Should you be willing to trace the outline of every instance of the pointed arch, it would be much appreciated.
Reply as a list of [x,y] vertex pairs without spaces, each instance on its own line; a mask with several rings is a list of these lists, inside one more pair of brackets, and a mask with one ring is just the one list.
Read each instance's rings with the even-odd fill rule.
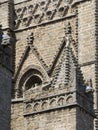
[[25,69],[20,74],[17,80],[16,85],[17,94],[15,95],[19,98],[22,98],[23,96],[23,92],[31,88],[37,86],[35,85],[39,86],[44,82],[50,81],[49,80],[49,78],[47,74],[41,67],[33,65],[32,65],[30,66],[29,66]]

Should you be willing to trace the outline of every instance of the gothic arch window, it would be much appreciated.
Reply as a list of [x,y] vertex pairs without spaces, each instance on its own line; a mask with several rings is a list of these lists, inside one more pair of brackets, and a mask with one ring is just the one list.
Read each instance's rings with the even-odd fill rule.
[[42,85],[42,81],[40,77],[37,75],[33,75],[30,77],[29,78],[26,82],[25,85],[25,89],[27,90],[31,88],[38,87],[36,86],[41,86]]
[[22,98],[23,96],[23,92],[28,90],[32,88],[39,87],[41,87],[43,80],[43,76],[41,72],[39,70],[31,68],[32,69],[30,69],[22,75],[22,76],[19,82],[18,87],[18,95],[17,93],[18,97],[18,98]]

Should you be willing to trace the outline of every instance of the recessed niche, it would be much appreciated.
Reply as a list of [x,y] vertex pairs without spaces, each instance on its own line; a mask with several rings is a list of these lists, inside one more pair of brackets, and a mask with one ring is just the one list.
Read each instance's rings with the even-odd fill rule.
[[63,12],[64,11],[64,7],[60,7],[59,10],[59,12]]
[[60,106],[64,105],[64,98],[60,98],[58,101],[58,105]]
[[26,107],[26,112],[28,113],[32,112],[32,105],[30,104],[29,103]]
[[40,14],[37,14],[33,17],[36,19],[38,19],[40,16]]
[[30,5],[28,8],[28,10],[31,14],[33,11],[33,7],[34,9],[33,5]]
[[45,1],[43,1],[39,4],[42,6],[46,5],[45,4]]
[[18,10],[17,8],[17,13],[19,13],[23,10],[20,8]]
[[47,11],[46,14],[47,16],[51,16],[52,12],[51,11]]
[[23,21],[23,25],[26,26],[27,24],[28,18],[25,18],[21,21]]
[[33,108],[34,111],[39,111],[40,109],[40,104],[38,103],[36,103]]
[[42,110],[43,110],[47,109],[48,103],[47,102],[43,102],[42,105]]

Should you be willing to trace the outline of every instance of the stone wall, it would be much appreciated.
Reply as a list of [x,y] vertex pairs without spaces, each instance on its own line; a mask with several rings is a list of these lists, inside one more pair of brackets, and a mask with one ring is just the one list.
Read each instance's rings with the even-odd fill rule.
[[[63,110],[64,109],[57,111],[52,111],[47,113],[30,116],[29,119],[27,116],[26,118],[28,126],[27,129],[31,130],[33,128],[34,130],[38,129],[39,130],[44,130],[42,129],[49,130],[59,130],[59,129],[63,130],[67,129],[71,129],[75,130],[76,128],[75,117],[76,119],[76,110],[74,109],[69,109]],[[72,117],[74,118],[71,118]]]
[[1,63],[0,66],[0,129],[5,130],[10,130],[10,118],[11,112],[10,114],[11,104],[11,78],[12,76],[10,71],[9,71],[4,67],[2,67]]
[[[30,1],[16,1],[14,0],[15,4],[15,32],[16,40],[14,57],[15,63],[14,69],[15,69],[14,75],[13,80],[14,78],[14,98],[12,102],[12,115],[11,124],[12,130],[22,129],[26,129],[43,130],[43,129],[48,130],[56,130],[60,129],[62,130],[67,129],[80,130],[85,129],[93,130],[93,107],[92,94],[86,94],[86,87],[84,80],[88,80],[92,81],[91,87],[95,88],[95,43],[95,15],[94,17],[95,9],[95,5],[94,1],[83,1],[85,0],[77,1],[69,1],[72,3],[67,3],[62,0],[58,2],[53,0],[54,1],[44,1],[40,0]],[[33,84],[32,88],[27,89],[29,78],[33,75],[43,82],[39,85]],[[71,77],[68,85],[63,84],[64,90],[59,83],[65,76],[67,77],[69,73],[76,78]],[[71,50],[73,53],[72,58],[71,55],[67,55],[66,50],[64,51],[65,45],[66,47],[71,46]],[[64,104],[58,107],[59,97],[62,96],[61,105],[64,100]],[[58,77],[60,78],[54,88],[51,84],[56,81]],[[75,71],[70,70],[76,67],[79,72],[74,75]],[[67,44],[68,36],[70,37],[70,44],[68,45]],[[63,64],[61,67],[63,66],[63,69],[60,68],[59,64]],[[62,73],[65,72],[65,68],[67,66],[67,73]],[[64,54],[68,56],[63,57],[66,59],[62,58]],[[66,30],[67,25],[69,25],[67,31]],[[33,36],[29,37],[32,33],[33,31]],[[29,38],[31,42],[27,42]],[[75,80],[75,84],[71,83]],[[96,100],[96,96],[94,96],[95,102]],[[65,65],[63,61],[68,64]],[[61,71],[60,75],[58,76],[60,71]],[[81,84],[77,84],[78,81]],[[51,101],[53,97],[53,103]],[[70,60],[68,59],[73,58]]]
[[[78,15],[78,20],[79,24],[78,29],[79,30],[78,35],[78,41],[79,43],[78,48],[79,54],[78,52],[79,58],[79,62],[82,67],[81,68],[84,75],[84,78],[87,79],[91,79],[93,83],[93,87],[95,90],[95,65],[96,61],[95,56],[96,52],[95,48],[96,44],[95,27],[95,1],[89,1],[84,3],[79,6]],[[95,99],[94,97],[94,102],[96,102],[96,96],[94,93]],[[96,104],[95,107],[96,109]]]
[[9,27],[12,31],[13,29],[14,22],[12,21],[14,21],[13,14],[14,14],[13,9],[13,0],[1,0],[0,3],[0,13],[1,11],[0,16],[1,20],[0,18],[0,23],[2,24],[2,28],[5,30],[7,30]]
[[[89,113],[84,111],[86,110],[80,109],[82,108],[77,107],[77,112],[76,116],[77,114],[77,119],[76,120],[77,124],[76,129],[79,130],[84,130],[82,129],[86,130],[91,129],[95,129],[93,128],[94,124],[93,121],[93,117],[92,117],[88,114]],[[84,117],[85,117],[85,118],[84,119]]]
[[[65,31],[64,33],[65,24],[69,21],[67,19],[65,23],[65,21],[59,22],[52,24],[46,25],[48,26],[44,25],[43,25],[39,27],[31,29],[25,31],[25,30],[18,33],[16,33],[16,40],[17,38],[16,47],[15,64],[16,68],[15,66],[16,70],[17,70],[18,65],[20,61],[20,59],[22,56],[27,45],[27,38],[29,33],[32,32],[34,33],[34,41],[33,45],[35,46],[41,57],[44,61],[48,68],[52,68],[51,67],[55,59],[57,54],[59,51],[62,44],[63,39],[65,34],[64,35]],[[30,65],[37,65],[42,66],[40,62],[41,61],[37,59],[39,59],[38,56],[36,58],[36,54],[35,54],[31,51],[30,51],[27,60],[26,58],[24,65],[23,63],[22,71],[25,68]],[[75,40],[75,28],[74,30],[75,22],[75,18],[71,18],[73,19],[70,19],[71,25],[73,27],[72,32],[73,30],[73,37]]]
[[14,101],[12,102],[11,115],[12,115],[11,118],[11,130],[15,130],[19,129],[24,130],[25,128],[24,118],[23,113],[24,108],[23,105],[23,101],[16,101],[18,102]]
[[0,5],[0,12],[3,12],[1,13],[0,13],[0,17],[1,17],[0,21],[3,27],[4,28],[8,28],[8,1],[4,3],[3,4],[3,0],[2,3]]

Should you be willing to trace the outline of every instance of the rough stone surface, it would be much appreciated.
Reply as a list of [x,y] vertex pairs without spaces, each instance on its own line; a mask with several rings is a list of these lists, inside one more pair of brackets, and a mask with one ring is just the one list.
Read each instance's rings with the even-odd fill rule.
[[[98,122],[97,117],[94,122],[95,115],[98,116],[98,49],[97,41],[98,29],[97,31],[98,23],[97,17],[98,13],[98,0],[0,0],[0,12],[4,11],[0,15],[4,36],[8,36],[10,40],[3,39],[1,43],[1,48],[3,52],[2,44],[9,46],[8,40],[12,45],[12,59],[13,57],[12,65],[7,66],[5,65],[7,60],[2,60],[3,58],[0,59],[2,65],[6,66],[6,69],[6,70],[0,66],[0,70],[4,69],[4,73],[0,71],[1,77],[2,82],[0,84],[1,89],[3,82],[6,78],[8,84],[5,83],[5,90],[0,89],[0,93],[8,92],[7,98],[10,94],[10,90],[12,90],[11,120],[11,130],[60,130],[93,130],[98,128],[97,123]],[[8,113],[8,123],[10,120],[10,97],[8,102],[4,101],[0,103],[2,103],[4,107],[9,105]],[[12,85],[11,84],[11,71],[11,66],[13,70]],[[1,125],[3,119],[0,114],[0,119]],[[2,93],[1,98],[6,99]],[[7,76],[4,77],[5,72]],[[1,55],[7,55],[5,53]],[[7,127],[6,130],[10,130]]]
[[10,107],[11,101],[11,95],[10,97],[11,93],[11,73],[6,70],[6,68],[3,68],[1,65],[0,68],[0,94],[1,92],[0,97],[0,129],[5,130],[10,130],[10,108],[11,106]]

